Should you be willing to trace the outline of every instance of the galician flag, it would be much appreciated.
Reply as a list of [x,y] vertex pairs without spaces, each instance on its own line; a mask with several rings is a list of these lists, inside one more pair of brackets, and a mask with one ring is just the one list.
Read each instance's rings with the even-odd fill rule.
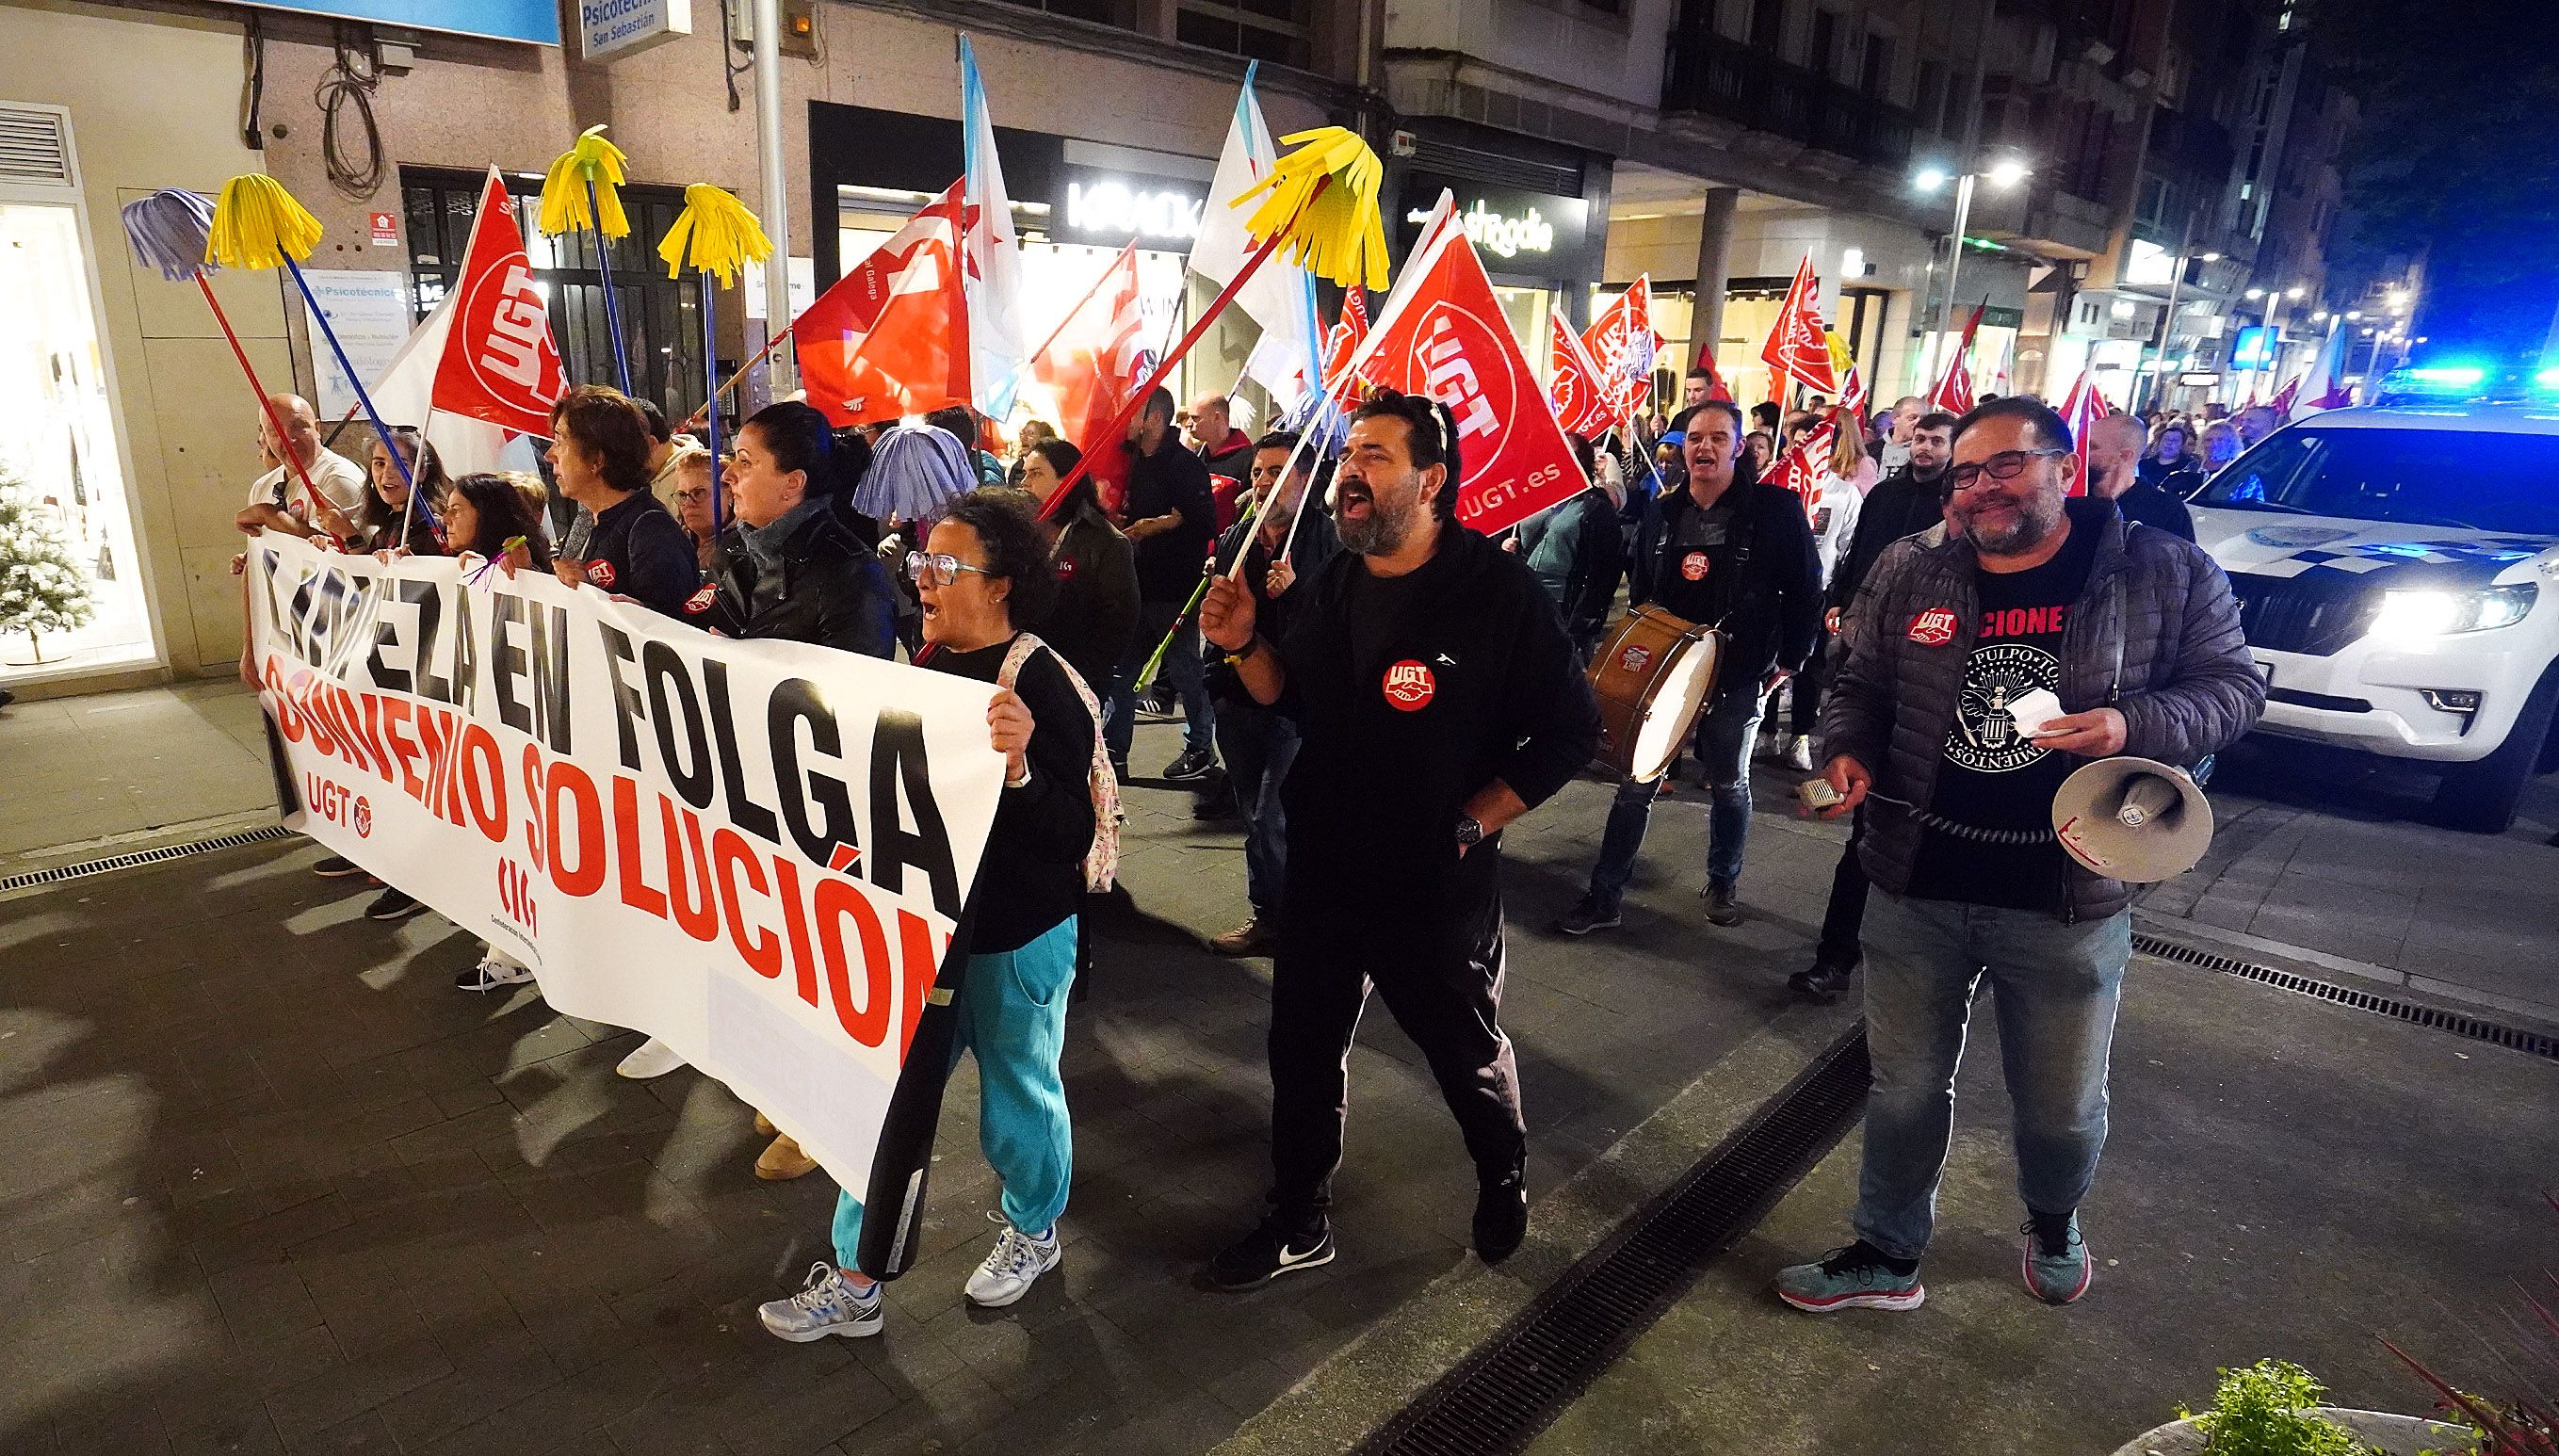
[[2306,409],[2317,410],[2345,407],[2352,402],[2352,389],[2343,380],[2346,339],[2343,323],[2333,325],[2331,334],[2301,383],[2301,395],[2307,399]]
[[1021,321],[1020,242],[1014,226],[981,78],[970,40],[964,34],[959,41],[964,96],[964,202],[961,264],[974,402],[979,412],[998,421],[1009,414],[1026,361],[1027,346]]
[[[1269,259],[1246,284],[1234,301],[1263,330],[1241,372],[1272,392],[1276,416],[1284,415],[1320,385],[1322,363],[1313,279],[1283,254]],[[1248,68],[1218,162],[1198,236],[1189,255],[1188,270],[1223,287],[1240,272],[1255,246],[1245,227],[1251,210],[1229,206],[1267,176],[1280,154],[1253,87],[1256,63]]]

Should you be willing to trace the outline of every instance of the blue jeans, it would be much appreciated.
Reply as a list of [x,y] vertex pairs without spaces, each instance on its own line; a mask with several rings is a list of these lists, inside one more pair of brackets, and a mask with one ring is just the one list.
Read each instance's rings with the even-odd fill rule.
[[[1059,1067],[1070,984],[1075,973],[1079,920],[1071,916],[1014,951],[972,954],[961,999],[965,1015],[953,1044],[953,1064],[964,1049],[976,1052],[980,1076],[979,1137],[982,1151],[1001,1181],[1001,1210],[1013,1227],[1033,1236],[1051,1230],[1067,1203],[1072,1167],[1071,1125]],[[864,1207],[849,1191],[840,1190],[831,1230],[839,1267],[856,1268]]]
[[[1709,700],[1695,727],[1695,753],[1712,790],[1708,867],[1709,883],[1727,889],[1738,884],[1751,807],[1748,756],[1764,703],[1751,681]],[[1599,854],[1587,892],[1605,911],[1618,910],[1646,831],[1659,783],[1629,781],[1618,789],[1606,820]]]
[[2129,910],[2093,923],[2067,924],[2050,914],[1877,894],[1869,906],[1864,997],[1873,1070],[1855,1226],[1857,1236],[1896,1258],[1919,1258],[1932,1234],[1935,1198],[1951,1136],[1954,1087],[1973,1001],[1986,975],[1994,996],[2006,1082],[2015,1109],[2014,1139],[2020,1194],[2030,1210],[2058,1215],[2076,1209],[2090,1189],[2106,1133],[2108,1062],[2121,984],[2130,951]]
[[[1111,706],[1103,729],[1107,750],[1114,759],[1125,759],[1130,750],[1135,719],[1135,680],[1145,661],[1181,618],[1184,602],[1147,602],[1140,605],[1134,639],[1111,685]],[[1210,753],[1214,742],[1214,713],[1206,687],[1199,633],[1194,622],[1184,621],[1180,632],[1174,632],[1157,676],[1172,686],[1179,698],[1184,719],[1184,752]]]
[[1285,867],[1285,826],[1280,788],[1298,752],[1300,738],[1294,721],[1261,708],[1239,709],[1231,702],[1218,719],[1220,745],[1245,829],[1244,844],[1247,897],[1256,919],[1277,926],[1280,914]]

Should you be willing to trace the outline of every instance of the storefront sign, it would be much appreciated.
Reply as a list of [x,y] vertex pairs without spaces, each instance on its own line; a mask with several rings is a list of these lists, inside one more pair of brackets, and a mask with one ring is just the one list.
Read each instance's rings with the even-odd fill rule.
[[2280,345],[2276,329],[2264,326],[2251,326],[2240,329],[2235,336],[2229,360],[2229,366],[2240,371],[2274,368]]
[[1070,165],[1063,168],[1051,203],[1050,231],[1055,240],[1114,244],[1136,238],[1143,249],[1185,252],[1199,233],[1209,201],[1204,182],[1112,172]]
[[1586,201],[1580,198],[1516,191],[1424,172],[1407,173],[1401,190],[1402,209],[1396,217],[1399,249],[1409,249],[1443,189],[1453,194],[1458,218],[1489,271],[1506,275],[1598,282],[1598,249],[1593,246]]
[[2219,385],[2223,376],[2217,371],[2185,371],[2179,375],[2178,381],[2181,385],[2205,387]]
[[257,7],[433,31],[544,45],[559,45],[561,33],[555,0],[272,0]]
[[692,34],[691,0],[577,0],[581,57],[591,61],[614,55],[633,54]]
[[[394,361],[413,324],[404,274],[392,271],[311,269],[302,273],[337,337],[369,385],[380,378]],[[307,320],[305,325],[318,385],[317,408],[323,417],[333,419],[357,407],[359,396],[334,353]]]

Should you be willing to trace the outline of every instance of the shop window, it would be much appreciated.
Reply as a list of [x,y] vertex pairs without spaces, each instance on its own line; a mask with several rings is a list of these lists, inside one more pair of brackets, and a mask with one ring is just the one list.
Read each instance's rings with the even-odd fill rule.
[[1181,0],[1176,17],[1176,39],[1181,43],[1300,69],[1308,66],[1307,0],[1244,0],[1240,3],[1219,3],[1215,0]]
[[64,630],[7,630],[0,637],[0,681],[42,673],[154,661],[157,655],[133,541],[126,476],[106,385],[92,281],[93,258],[82,226],[76,190],[66,186],[64,200],[27,200],[37,189],[0,194],[0,395],[12,402],[0,415],[0,489],[29,518],[0,541],[0,571],[35,583],[43,597],[58,606],[85,600],[85,621]]
[[[609,244],[615,299],[634,394],[654,400],[673,419],[680,419],[700,405],[703,374],[698,285],[690,275],[671,281],[655,249],[682,209],[679,189],[628,185],[620,192],[632,231]],[[604,302],[594,235],[583,230],[548,239],[537,233],[539,177],[508,177],[517,219],[570,383],[617,382]],[[423,318],[455,285],[485,181],[485,174],[403,167],[401,183],[417,308]]]

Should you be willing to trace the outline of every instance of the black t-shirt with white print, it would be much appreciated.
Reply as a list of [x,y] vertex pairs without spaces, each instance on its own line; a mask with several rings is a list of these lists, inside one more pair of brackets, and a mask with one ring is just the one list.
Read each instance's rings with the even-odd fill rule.
[[2065,855],[2050,834],[2050,805],[2063,780],[2082,761],[2037,745],[2017,732],[2007,704],[2038,688],[2059,693],[2065,632],[2093,562],[2099,532],[2079,525],[2051,561],[2020,573],[1975,572],[1980,615],[1953,722],[1945,740],[1925,832],[1907,894],[1919,898],[2042,912],[2061,904]]

